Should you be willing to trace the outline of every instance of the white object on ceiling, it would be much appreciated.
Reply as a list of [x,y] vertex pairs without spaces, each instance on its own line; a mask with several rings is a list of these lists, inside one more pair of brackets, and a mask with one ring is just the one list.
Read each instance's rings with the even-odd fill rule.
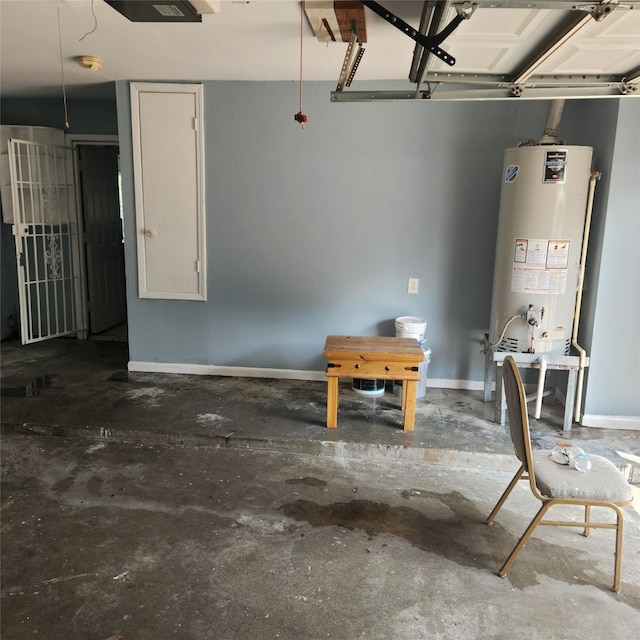
[[102,63],[100,59],[94,56],[87,55],[83,55],[78,57],[78,64],[83,68],[93,71],[99,71],[102,67]]

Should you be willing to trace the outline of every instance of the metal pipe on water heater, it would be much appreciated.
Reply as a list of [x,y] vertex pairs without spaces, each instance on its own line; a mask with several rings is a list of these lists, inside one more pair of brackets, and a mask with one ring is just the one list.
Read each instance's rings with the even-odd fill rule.
[[587,205],[579,272],[574,319],[572,337],[572,346],[578,351],[580,358],[577,383],[574,416],[575,421],[581,424],[582,418],[581,411],[583,382],[584,378],[584,367],[586,355],[586,351],[582,348],[577,339],[581,309],[582,297],[588,240],[590,231],[595,188],[597,180],[600,180],[601,173],[593,170],[590,175]]
[[539,143],[541,145],[558,143],[557,134],[565,103],[565,99],[556,99],[551,102],[543,135]]
[[548,366],[548,361],[546,357],[541,357],[538,359],[539,367],[539,373],[536,397],[535,411],[534,415],[535,419],[540,419],[541,413],[543,394],[544,396],[544,387],[546,374]]

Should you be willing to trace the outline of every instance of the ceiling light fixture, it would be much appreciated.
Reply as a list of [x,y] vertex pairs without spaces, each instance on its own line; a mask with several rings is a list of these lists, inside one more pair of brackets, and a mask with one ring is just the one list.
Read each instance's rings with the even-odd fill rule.
[[84,55],[77,58],[78,64],[83,68],[88,69],[92,71],[98,71],[102,68],[102,64],[101,60],[97,57],[88,55]]

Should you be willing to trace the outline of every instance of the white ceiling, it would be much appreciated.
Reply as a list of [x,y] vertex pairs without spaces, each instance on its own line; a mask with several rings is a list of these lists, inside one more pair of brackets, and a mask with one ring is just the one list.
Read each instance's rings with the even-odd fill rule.
[[[102,0],[0,0],[0,90],[2,97],[58,97],[62,95],[62,71],[68,97],[112,97],[114,80],[242,80],[263,81],[300,79],[300,2],[296,0],[222,0],[220,13],[203,16],[203,23],[132,23]],[[434,59],[428,65],[428,81],[455,80],[458,84],[474,77],[474,90],[503,79],[505,86],[568,16],[576,1],[551,3],[567,9],[545,8],[550,2],[520,2],[529,8],[489,8],[482,5],[440,46],[458,59],[453,68]],[[570,77],[573,83],[581,75],[588,79],[598,76],[614,80],[640,70],[640,2],[633,0],[624,3],[633,10],[618,8],[600,22],[590,19],[575,37],[536,68],[533,79]],[[352,89],[362,88],[363,80],[404,80],[409,91],[416,88],[408,79],[415,42],[366,8],[368,43]],[[303,79],[337,81],[347,48],[346,43],[319,43],[305,17],[303,24]],[[417,29],[420,22],[424,1],[381,0],[381,4]],[[80,67],[76,61],[81,54],[100,57],[103,67],[97,73]],[[445,24],[456,14],[453,6],[444,17]],[[62,70],[61,62],[58,14],[62,49]],[[512,6],[518,2],[496,3]]]

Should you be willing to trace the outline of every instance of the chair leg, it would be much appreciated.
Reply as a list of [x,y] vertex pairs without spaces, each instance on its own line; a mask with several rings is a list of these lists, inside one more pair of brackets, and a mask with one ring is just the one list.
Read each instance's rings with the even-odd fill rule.
[[552,503],[550,502],[544,502],[538,512],[529,525],[520,539],[503,565],[497,574],[502,577],[506,576],[507,572],[515,560],[517,556],[522,549]]
[[583,534],[585,537],[589,537],[591,532],[591,528],[587,525],[591,522],[590,521],[591,505],[587,504],[586,506],[585,504],[585,521],[586,525]]
[[614,568],[614,578],[613,591],[619,592],[621,587],[621,576],[620,578],[621,570],[622,557],[623,535],[623,515],[621,510],[616,506],[611,505],[616,513],[617,522],[616,533],[615,559]]
[[524,473],[524,466],[521,465],[520,469],[518,471],[514,476],[510,483],[503,493],[501,497],[486,520],[486,524],[492,524],[495,517],[511,492]]

